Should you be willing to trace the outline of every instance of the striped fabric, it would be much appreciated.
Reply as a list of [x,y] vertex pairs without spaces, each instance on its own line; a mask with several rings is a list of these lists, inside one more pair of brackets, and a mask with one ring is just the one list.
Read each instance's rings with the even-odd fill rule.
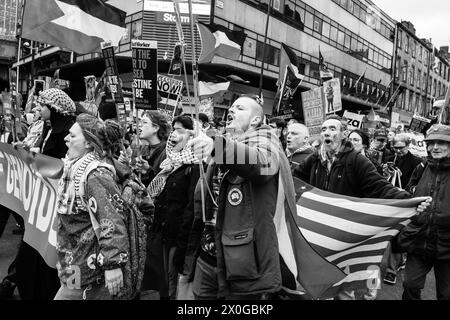
[[132,5],[124,6],[123,3],[133,1],[125,0],[115,0],[110,3],[100,0],[31,0],[25,2],[23,24],[22,37],[28,39],[66,48],[77,53],[82,54],[94,52],[101,52],[100,43],[104,41],[111,41],[114,46],[117,46],[122,36],[126,34],[125,18],[127,13],[124,10]]
[[[401,228],[410,222],[410,218],[416,214],[416,206],[426,198],[416,198],[404,200],[388,199],[363,199],[344,196],[320,190],[294,178],[297,196],[297,214],[295,218],[296,227],[304,238],[319,255],[344,272],[342,279],[330,277],[328,287],[323,287],[321,291],[311,294],[317,298],[334,297],[338,291],[343,289],[350,290],[367,287],[376,288],[379,280],[379,269],[383,255],[391,239],[398,233]],[[313,284],[317,281],[323,285],[324,278],[304,279],[311,276],[306,272],[302,273],[300,269],[306,270],[318,268],[319,266],[304,266],[309,263],[307,257],[294,260],[288,257],[283,257],[291,271],[294,275],[298,275],[299,282],[308,290],[308,285],[304,286],[305,282]],[[296,249],[292,243],[283,243],[283,245],[292,246]],[[297,236],[292,231],[289,236]]]

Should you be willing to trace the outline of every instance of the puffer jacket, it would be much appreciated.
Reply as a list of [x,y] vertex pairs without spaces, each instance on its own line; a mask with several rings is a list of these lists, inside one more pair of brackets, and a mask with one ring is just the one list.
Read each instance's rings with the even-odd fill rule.
[[76,198],[70,214],[58,214],[57,241],[57,248],[58,260],[57,267],[60,280],[70,288],[75,288],[79,289],[91,283],[104,283],[104,271],[122,267],[128,262],[128,240],[124,214],[126,214],[114,174],[106,168],[100,167],[93,170],[89,175],[86,182],[86,199],[94,215],[101,227],[100,240],[96,237],[87,208]]
[[[405,249],[411,253],[422,255],[437,259],[450,259],[450,159],[449,157],[440,161],[435,160],[430,157],[427,161],[425,168],[418,166],[411,179],[410,186],[414,191],[414,196],[431,196],[433,199],[430,207],[423,213],[413,217],[410,224],[402,230],[401,238],[410,245]],[[416,171],[423,171],[422,175],[415,175]]]
[[348,141],[343,143],[342,147],[331,167],[329,172],[326,161],[321,158],[320,151],[317,151],[293,170],[293,176],[298,178],[318,188],[335,193],[348,196],[364,198],[375,198],[394,199],[410,198],[411,196],[408,192],[402,191],[395,187],[379,174],[374,166],[369,159],[354,150],[352,144]]

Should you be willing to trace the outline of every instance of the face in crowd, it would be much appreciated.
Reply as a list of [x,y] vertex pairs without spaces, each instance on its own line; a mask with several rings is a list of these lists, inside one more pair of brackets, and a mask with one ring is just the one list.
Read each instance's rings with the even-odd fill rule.
[[157,134],[159,127],[159,126],[152,122],[152,118],[147,115],[144,115],[139,123],[139,138],[143,140],[148,140],[153,136]]
[[89,145],[84,136],[82,132],[81,126],[76,122],[70,129],[68,134],[65,138],[66,144],[68,148],[67,157],[71,160],[76,159],[82,156],[87,153],[89,149]]
[[432,140],[427,142],[427,148],[433,159],[439,160],[450,157],[450,143],[445,141],[437,140]]
[[257,127],[262,121],[263,117],[263,110],[261,106],[253,99],[249,97],[239,97],[233,104],[230,108],[228,114],[227,118],[226,127],[227,132],[242,133],[246,132],[251,128]]
[[173,151],[179,151],[183,149],[185,147],[191,136],[192,131],[185,128],[181,122],[175,122],[173,125],[173,130],[169,137],[170,140],[174,145]]
[[397,139],[394,139],[393,142],[393,148],[395,152],[398,157],[402,157],[406,155],[407,154],[409,149],[409,145],[405,141]]
[[376,137],[374,141],[374,148],[378,150],[382,150],[386,145],[387,143],[387,139],[384,137]]
[[308,141],[309,137],[307,127],[301,124],[295,123],[290,125],[289,125],[287,129],[287,147],[290,152],[294,152],[305,145]]
[[34,122],[40,119],[41,117],[41,107],[37,107],[33,109],[33,122]]
[[388,142],[392,142],[393,140],[396,135],[397,134],[393,131],[389,131],[388,136]]
[[41,116],[42,120],[46,121],[51,119],[50,118],[51,114],[50,107],[45,104],[42,104],[41,107]]
[[349,140],[352,144],[354,148],[355,151],[359,153],[360,152],[366,147],[363,144],[363,140],[361,136],[356,132],[352,132],[349,136]]
[[321,138],[323,146],[326,152],[334,153],[338,152],[344,138],[344,134],[342,130],[342,125],[340,121],[335,119],[326,120],[322,125],[321,132]]

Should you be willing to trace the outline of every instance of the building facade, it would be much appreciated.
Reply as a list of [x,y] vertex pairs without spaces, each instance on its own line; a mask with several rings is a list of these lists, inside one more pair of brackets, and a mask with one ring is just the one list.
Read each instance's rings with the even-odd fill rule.
[[13,62],[17,57],[17,40],[16,35],[20,17],[20,11],[22,0],[2,0],[0,3],[0,92],[4,90],[9,90],[9,68]]

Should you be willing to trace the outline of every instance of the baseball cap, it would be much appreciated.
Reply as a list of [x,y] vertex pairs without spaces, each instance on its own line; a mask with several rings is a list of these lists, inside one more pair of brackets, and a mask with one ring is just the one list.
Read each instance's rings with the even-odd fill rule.
[[386,131],[382,129],[379,129],[375,131],[374,135],[374,139],[382,138],[387,139],[388,137],[387,133]]

